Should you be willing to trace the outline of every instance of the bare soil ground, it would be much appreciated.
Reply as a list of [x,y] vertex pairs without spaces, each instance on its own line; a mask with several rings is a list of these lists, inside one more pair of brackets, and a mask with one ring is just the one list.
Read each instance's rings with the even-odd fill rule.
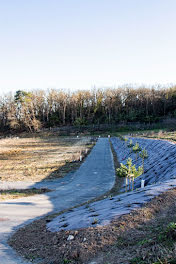
[[87,145],[90,139],[84,137],[80,138],[72,137],[61,137],[56,134],[48,133],[36,134],[38,135],[1,139],[0,140],[0,181],[40,181],[45,179],[49,179],[58,178],[62,177],[70,171],[78,167],[80,164],[78,161],[81,152],[84,152],[86,148],[90,149],[91,145]]
[[[36,263],[48,264],[79,263],[86,263],[94,257],[95,263],[102,264],[157,264],[176,263],[176,189],[173,189],[155,198],[143,207],[129,214],[113,220],[111,224],[103,227],[99,227],[69,231],[63,231],[55,233],[49,232],[46,228],[46,224],[50,221],[53,216],[48,216],[42,219],[38,220],[27,226],[18,230],[9,241],[10,245],[14,247],[22,256]],[[74,240],[68,242],[67,239],[70,234],[74,236]]]

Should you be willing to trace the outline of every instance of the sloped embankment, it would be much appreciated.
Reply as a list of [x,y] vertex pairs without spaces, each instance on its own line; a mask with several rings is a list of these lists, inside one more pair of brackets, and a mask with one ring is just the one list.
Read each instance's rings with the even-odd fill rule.
[[[167,141],[139,138],[131,138],[134,145],[137,141],[140,147],[147,150],[148,154],[148,158],[144,160],[144,174],[139,177],[135,179],[135,188],[139,188],[140,186],[141,179],[145,179],[145,185],[161,182],[175,178],[176,178],[176,144]],[[125,142],[120,140],[119,138],[112,138],[111,141],[113,145],[115,151],[118,157],[118,162],[126,164],[126,159],[130,157],[133,161],[137,167],[142,165],[142,159],[140,158],[136,159],[136,154],[130,151],[130,148],[127,147]]]
[[[132,192],[123,193],[117,196],[107,198],[101,201],[95,202],[90,205],[79,207],[68,213],[63,214],[57,217],[47,225],[49,230],[55,232],[62,230],[71,230],[88,227],[103,226],[109,224],[110,221],[122,215],[129,213],[133,210],[140,207],[145,203],[149,201],[156,196],[166,191],[171,188],[176,187],[176,167],[175,168],[176,160],[176,145],[165,141],[145,139],[139,139],[133,138],[134,142],[139,142],[140,146],[148,151],[149,156],[145,163],[145,173],[140,177],[135,180],[135,188],[139,188],[141,179],[146,179],[146,185],[145,189],[138,189]],[[130,153],[130,149],[126,147],[124,142],[116,138],[111,139],[111,140],[120,162],[124,162],[130,156],[135,161],[135,154]],[[139,158],[135,163],[138,167],[142,162]],[[123,192],[125,186],[123,186],[121,191]]]

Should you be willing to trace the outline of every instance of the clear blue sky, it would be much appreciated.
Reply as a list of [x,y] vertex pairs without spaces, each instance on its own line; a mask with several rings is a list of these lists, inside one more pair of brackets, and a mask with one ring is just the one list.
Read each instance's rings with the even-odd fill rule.
[[38,88],[45,89],[50,88],[89,89],[93,86],[117,86],[120,84],[133,83],[144,84],[167,83],[176,83],[176,0],[0,0],[0,92],[14,91],[18,89],[34,89]]

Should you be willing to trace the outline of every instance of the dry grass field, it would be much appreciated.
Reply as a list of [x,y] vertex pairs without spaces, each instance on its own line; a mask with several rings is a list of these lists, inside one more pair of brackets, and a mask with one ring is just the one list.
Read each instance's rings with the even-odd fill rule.
[[12,138],[0,139],[0,181],[40,181],[46,179],[50,179],[62,177],[68,172],[73,169],[79,166],[79,162],[71,162],[74,161],[78,161],[81,152],[83,153],[86,148],[90,149],[92,145],[90,143],[90,138],[86,137],[60,137],[56,134],[48,133],[44,133],[31,136],[16,137]]
[[137,134],[140,136],[144,136],[148,138],[159,139],[167,140],[172,142],[176,142],[176,131],[169,132],[167,131],[162,130],[158,131],[150,131]]

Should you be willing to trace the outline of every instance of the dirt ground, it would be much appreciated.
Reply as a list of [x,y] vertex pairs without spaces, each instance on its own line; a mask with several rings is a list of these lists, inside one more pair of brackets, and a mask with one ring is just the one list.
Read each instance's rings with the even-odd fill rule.
[[79,162],[72,162],[75,161],[79,161],[80,153],[85,151],[85,149],[91,147],[90,138],[86,137],[61,137],[56,134],[48,133],[44,133],[39,135],[20,137],[8,138],[4,139],[0,139],[0,181],[40,181],[46,179],[50,179],[62,177],[71,170],[79,166]]
[[[86,263],[92,258],[95,263],[102,264],[164,264],[168,263],[172,264],[176,263],[176,189],[173,189],[155,198],[143,207],[129,214],[113,220],[111,224],[107,226],[83,229],[71,231],[64,231],[53,233],[46,229],[46,224],[51,220],[53,216],[48,216],[42,219],[38,220],[27,226],[18,230],[9,241],[9,244],[17,250],[19,254],[32,261],[43,264]],[[69,235],[73,235],[74,239],[70,241],[67,240]]]

